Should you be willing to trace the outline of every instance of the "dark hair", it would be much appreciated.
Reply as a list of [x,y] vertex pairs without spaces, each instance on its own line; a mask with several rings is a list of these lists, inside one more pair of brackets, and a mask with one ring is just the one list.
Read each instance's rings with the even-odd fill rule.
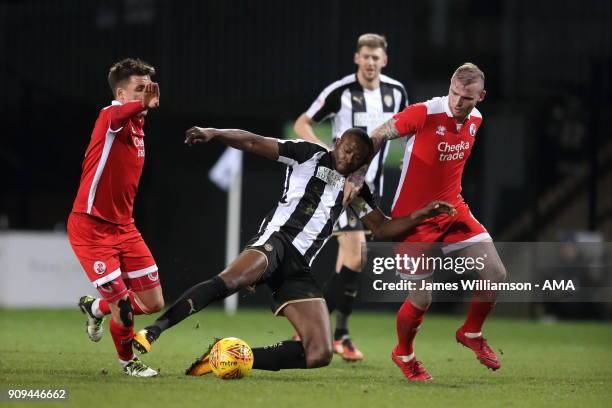
[[368,135],[367,132],[360,128],[349,128],[344,132],[343,136],[348,134],[352,134],[368,148],[368,159],[373,155],[374,151],[374,145],[371,139]]
[[112,65],[108,75],[108,83],[114,96],[116,96],[115,92],[117,87],[121,86],[123,82],[127,80],[133,75],[143,76],[146,75],[153,76],[155,73],[155,68],[151,65],[137,58],[126,58]]

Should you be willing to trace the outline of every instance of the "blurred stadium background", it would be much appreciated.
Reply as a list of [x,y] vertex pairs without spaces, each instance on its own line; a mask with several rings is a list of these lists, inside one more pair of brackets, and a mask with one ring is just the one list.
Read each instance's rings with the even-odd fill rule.
[[[450,339],[459,321],[460,304],[436,303],[417,342],[420,355],[437,378],[437,383],[423,387],[408,385],[387,357],[394,340],[396,304],[359,304],[351,329],[367,358],[357,366],[335,360],[323,370],[260,373],[242,382],[226,382],[181,376],[186,365],[206,347],[212,336],[238,335],[254,345],[268,344],[291,335],[289,324],[267,312],[267,289],[241,296],[238,315],[229,318],[219,309],[204,312],[174,329],[159,342],[160,352],[146,357],[147,363],[163,369],[161,378],[150,382],[133,382],[119,371],[109,335],[99,345],[88,342],[75,303],[83,291],[93,292],[66,240],[65,225],[78,185],[81,163],[98,110],[112,100],[105,78],[112,63],[124,57],[140,57],[157,67],[162,106],[147,118],[147,157],[135,210],[135,219],[158,263],[167,304],[193,284],[217,274],[225,265],[227,194],[209,181],[208,172],[225,149],[218,143],[188,149],[183,143],[184,131],[192,125],[243,128],[268,136],[293,137],[292,124],[327,84],[355,70],[352,58],[357,37],[366,31],[385,34],[389,42],[389,65],[383,72],[405,83],[411,103],[446,94],[451,71],[465,60],[477,63],[487,73],[487,98],[480,108],[486,118],[464,175],[463,192],[474,213],[498,242],[560,241],[557,268],[538,272],[536,262],[519,267],[506,260],[509,275],[529,276],[537,272],[565,279],[575,278],[594,287],[612,288],[612,138],[608,127],[612,112],[612,2],[605,0],[429,0],[191,1],[147,0],[0,0],[0,115],[2,122],[0,157],[0,395],[7,387],[68,387],[72,406],[99,404],[145,406],[247,405],[252,406],[399,406],[409,402],[415,406],[609,406],[612,359],[610,320],[612,303],[501,304],[486,329],[504,362],[504,369],[491,375]],[[279,197],[284,166],[246,155],[242,183],[241,246],[255,232],[263,216]],[[315,264],[316,275],[322,282],[333,269],[337,243],[332,239]],[[385,207],[389,207],[400,173],[397,149],[387,164]],[[550,323],[548,317],[596,320]],[[138,328],[152,320],[150,315],[137,320]],[[330,129],[324,125],[319,130],[322,137]]]
[[[464,194],[474,213],[498,241],[610,241],[612,234],[612,140],[608,126],[612,111],[612,2],[600,0],[568,1],[549,0],[369,1],[183,1],[137,0],[75,2],[22,0],[0,2],[0,54],[2,136],[0,140],[0,282],[0,306],[61,306],[73,304],[80,289],[89,286],[65,240],[65,224],[78,184],[81,162],[97,112],[112,99],[105,80],[110,64],[123,57],[138,56],[156,66],[162,91],[161,109],[149,116],[147,127],[147,158],[134,217],[157,260],[167,300],[172,300],[187,287],[220,272],[225,262],[226,194],[208,180],[208,172],[224,149],[219,143],[187,150],[183,143],[184,131],[192,125],[245,128],[268,136],[291,137],[291,124],[327,83],[355,70],[352,60],[356,38],[363,32],[379,32],[389,40],[389,65],[383,72],[405,83],[411,103],[447,93],[449,75],[462,61],[474,61],[486,72],[488,96],[481,109],[486,119],[464,177]],[[284,167],[247,155],[243,175],[241,234],[242,244],[254,233],[262,218],[278,198]],[[316,273],[322,279],[332,270],[336,243],[331,242],[316,263]],[[389,160],[386,179],[387,205],[399,178],[399,162]],[[261,305],[268,299],[264,290],[240,299],[241,305]],[[533,315],[535,311],[515,307],[514,314]],[[610,315],[604,311],[590,317]]]

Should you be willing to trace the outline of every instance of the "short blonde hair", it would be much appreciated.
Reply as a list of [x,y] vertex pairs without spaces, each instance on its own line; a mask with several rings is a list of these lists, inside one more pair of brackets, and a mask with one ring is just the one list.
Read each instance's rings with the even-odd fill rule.
[[373,33],[366,33],[361,35],[358,39],[356,48],[356,52],[359,52],[362,47],[367,46],[371,48],[382,48],[386,53],[387,49],[387,41],[385,36],[379,34]]
[[478,66],[470,62],[464,63],[455,70],[451,79],[457,79],[461,84],[465,86],[481,81],[484,89],[485,77],[484,73],[480,70]]

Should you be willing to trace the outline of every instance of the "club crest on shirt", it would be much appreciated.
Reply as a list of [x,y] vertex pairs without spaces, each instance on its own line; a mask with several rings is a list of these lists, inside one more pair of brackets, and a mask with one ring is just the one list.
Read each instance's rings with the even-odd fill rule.
[[104,262],[100,261],[95,261],[93,265],[93,269],[96,274],[100,275],[106,272],[106,265]]
[[390,95],[385,95],[383,99],[384,104],[389,108],[392,106],[393,102],[393,97]]
[[446,131],[446,127],[441,125],[437,127],[436,134],[440,136],[444,136]]
[[336,189],[343,189],[344,187],[345,178],[336,171],[330,169],[326,167],[319,167],[317,171],[316,177],[332,187]]
[[469,128],[469,133],[473,138],[476,134],[477,128],[475,123],[472,123]]

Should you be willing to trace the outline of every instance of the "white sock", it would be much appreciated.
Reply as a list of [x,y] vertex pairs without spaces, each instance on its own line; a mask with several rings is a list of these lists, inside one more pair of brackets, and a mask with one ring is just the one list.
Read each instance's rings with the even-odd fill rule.
[[481,332],[475,333],[469,333],[467,332],[463,334],[468,338],[472,339],[477,338],[482,336],[482,334]]
[[412,360],[415,356],[413,352],[412,354],[411,354],[407,356],[398,356],[399,359],[404,362],[408,362]]
[[99,304],[101,299],[99,298],[98,298],[92,303],[91,310],[92,313],[95,317],[100,318],[104,317],[104,315],[101,310],[100,311]]
[[123,359],[118,359],[119,363],[124,367],[136,358],[135,354],[130,360],[126,361],[122,360]]

